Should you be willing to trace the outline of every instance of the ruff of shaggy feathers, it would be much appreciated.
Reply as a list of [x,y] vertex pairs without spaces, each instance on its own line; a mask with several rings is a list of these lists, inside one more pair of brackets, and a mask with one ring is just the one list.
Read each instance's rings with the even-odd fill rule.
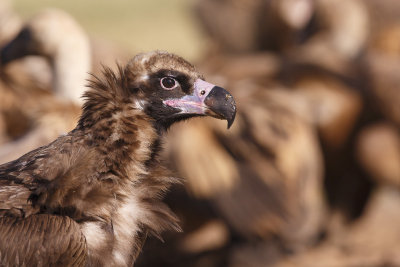
[[[129,162],[136,161],[140,157],[133,158],[135,151],[138,147],[136,133],[141,125],[135,121],[156,123],[152,119],[140,111],[138,113],[130,104],[129,99],[131,95],[130,90],[136,90],[131,88],[130,81],[136,77],[128,77],[130,74],[118,64],[116,73],[110,68],[103,66],[103,78],[92,75],[93,79],[89,80],[88,89],[84,94],[85,102],[83,106],[83,112],[77,128],[81,128],[94,127],[95,139],[104,140],[112,134],[110,130],[115,122],[112,115],[121,112],[133,113],[131,115],[120,119],[123,127],[120,133],[121,138],[111,143],[102,143],[103,147],[97,147],[101,150],[102,154],[107,153],[107,157],[112,159],[110,163],[113,168],[120,168],[121,171],[118,176],[129,179],[128,170],[121,168]],[[150,146],[152,153],[148,159],[141,164],[143,179],[138,179],[134,181],[135,185],[140,193],[140,198],[146,206],[146,208],[152,215],[150,220],[142,222],[149,230],[151,234],[162,240],[160,233],[165,230],[170,230],[181,231],[177,218],[161,200],[172,184],[182,183],[180,179],[173,176],[168,169],[164,167],[158,154],[159,150],[161,149],[162,141],[152,133],[149,138],[155,138]],[[113,154],[116,149],[119,152]],[[151,172],[147,171],[151,166]]]
[[[42,213],[68,216],[81,225],[83,233],[89,223],[95,223],[100,229],[112,229],[111,234],[102,237],[102,248],[96,248],[89,256],[88,263],[96,265],[98,260],[106,258],[113,245],[125,258],[129,258],[129,262],[134,262],[147,235],[151,234],[159,238],[162,231],[171,230],[180,231],[178,219],[161,200],[171,184],[179,182],[177,178],[173,178],[165,168],[161,166],[157,153],[161,146],[161,141],[153,120],[141,109],[132,105],[132,94],[128,97],[132,77],[128,77],[128,69],[119,67],[116,74],[108,68],[104,69],[102,78],[95,77],[89,84],[89,89],[85,94],[86,101],[77,127],[69,133],[60,137],[48,145],[36,149],[16,160],[0,166],[0,201],[0,217],[6,216],[25,218],[33,214]],[[124,210],[138,207],[137,217],[127,217],[123,214]],[[130,231],[127,227],[136,228],[135,232],[126,236],[118,235],[118,240],[114,238],[114,232]],[[10,247],[17,246],[15,238],[9,235]],[[9,221],[4,217],[0,219],[0,227],[4,227]],[[86,239],[90,251],[90,238],[98,238],[87,234]]]

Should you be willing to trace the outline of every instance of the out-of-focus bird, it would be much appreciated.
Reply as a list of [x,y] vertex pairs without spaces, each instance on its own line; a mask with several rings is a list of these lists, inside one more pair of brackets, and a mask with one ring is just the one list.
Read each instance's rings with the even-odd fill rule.
[[85,81],[91,68],[91,52],[89,40],[86,34],[81,27],[70,15],[63,11],[55,9],[47,9],[37,14],[30,20],[25,25],[20,31],[18,35],[4,47],[1,52],[1,62],[3,65],[27,55],[40,55],[48,58],[52,67],[53,75],[53,83],[52,88],[55,93],[61,97],[75,102],[80,103]]
[[300,0],[296,1],[290,0],[252,0],[248,1],[228,0],[221,1],[205,0],[203,1],[194,1],[194,13],[199,19],[206,32],[210,35],[214,44],[224,52],[240,54],[264,50],[280,50],[291,46],[297,41],[295,32],[307,25],[312,17],[314,10],[314,1],[310,0]]
[[363,128],[358,137],[356,150],[358,159],[362,165],[375,180],[378,184],[387,184],[399,188],[400,186],[400,138],[399,129],[390,123],[376,123]]
[[370,0],[366,1],[370,14],[371,18],[374,22],[371,26],[371,31],[366,55],[363,57],[368,85],[366,92],[367,97],[365,102],[368,106],[368,114],[372,119],[362,128],[357,137],[356,150],[358,159],[364,169],[378,185],[387,184],[398,187],[400,182],[400,169],[399,165],[400,155],[400,136],[399,132],[400,122],[400,92],[398,72],[400,71],[400,43],[399,39],[400,29],[400,20],[398,15],[400,11],[400,7],[399,2],[391,0]]
[[138,55],[116,73],[108,69],[104,69],[104,77],[91,79],[89,89],[85,94],[85,101],[82,115],[76,128],[52,142],[0,167],[0,248],[1,262],[6,265],[39,265],[64,266],[68,265],[87,266],[132,266],[148,233],[159,236],[163,229],[179,229],[176,218],[160,200],[162,195],[175,180],[168,177],[168,172],[160,164],[158,154],[161,147],[161,136],[173,123],[193,117],[206,115],[227,120],[229,128],[235,119],[236,108],[233,96],[222,88],[206,82],[190,63],[175,55],[158,51]]
[[313,64],[293,62],[287,62],[281,70],[280,79],[287,87],[291,88],[306,99],[307,103],[311,110],[311,121],[318,131],[323,145],[327,147],[331,150],[337,150],[344,147],[348,141],[362,112],[363,104],[361,91],[356,79],[345,76]]
[[[279,267],[291,267],[298,266],[302,267],[333,266],[383,266],[381,265],[395,266],[399,266],[399,257],[397,252],[399,251],[399,229],[397,226],[400,222],[400,213],[398,208],[400,204],[400,194],[396,188],[385,186],[379,186],[372,194],[365,208],[364,215],[352,224],[337,230],[335,234],[330,237],[319,245],[303,253],[292,255],[285,259],[281,259],[278,263],[270,266]],[[264,266],[263,262],[259,260],[254,266]]]
[[[3,163],[18,157],[38,146],[46,144],[61,134],[70,131],[79,119],[81,98],[91,65],[91,53],[89,39],[83,30],[70,15],[62,11],[54,9],[48,9],[39,13],[26,23],[17,36],[1,49],[1,61],[5,88],[1,90],[2,97],[0,103],[2,116],[6,122],[6,132],[10,133],[9,138],[14,141],[4,144],[0,150],[0,162]],[[53,82],[49,89],[31,81],[27,83],[24,79],[24,71],[15,67],[13,62],[30,55],[39,55],[46,58],[50,64],[51,75]],[[16,120],[18,114],[22,119]],[[45,70],[42,74],[46,74]]]
[[[19,83],[24,87],[31,87],[33,83],[34,85],[40,88],[46,88],[51,83],[50,74],[50,69],[45,59],[38,57],[27,57],[7,67],[7,70],[1,66],[1,71],[10,74],[10,72],[14,72],[15,74],[14,78],[18,79]],[[22,20],[12,7],[12,1],[5,0],[0,2],[0,46],[1,48],[12,40],[17,35],[24,25]]]
[[[333,0],[253,0],[249,1],[227,0],[221,1],[206,0],[202,1],[195,1],[194,11],[205,30],[222,53],[233,53],[240,54],[265,50],[283,52],[287,52],[293,49],[296,50],[290,56],[304,59],[340,70],[340,61],[355,58],[361,51],[368,37],[368,12],[363,1],[352,0],[339,4]],[[302,53],[296,52],[300,45]],[[319,58],[322,54],[325,58]]]

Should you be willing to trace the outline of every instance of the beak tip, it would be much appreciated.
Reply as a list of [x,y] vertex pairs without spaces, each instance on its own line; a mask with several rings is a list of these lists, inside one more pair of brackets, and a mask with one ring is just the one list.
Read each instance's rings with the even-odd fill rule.
[[227,129],[230,129],[231,125],[232,126],[235,119],[236,112],[236,108],[235,110],[232,117],[227,119]]

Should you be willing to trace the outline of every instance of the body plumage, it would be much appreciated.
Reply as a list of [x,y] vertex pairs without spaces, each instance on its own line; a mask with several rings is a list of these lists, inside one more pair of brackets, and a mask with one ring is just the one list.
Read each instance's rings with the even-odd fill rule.
[[[103,78],[93,78],[84,97],[86,98],[81,118],[76,128],[69,133],[44,146],[30,152],[18,159],[0,166],[0,260],[11,265],[18,262],[65,266],[69,260],[78,262],[83,266],[132,266],[148,233],[158,236],[164,230],[180,230],[177,218],[161,200],[163,194],[175,180],[160,164],[158,157],[162,133],[174,122],[194,116],[208,115],[233,121],[236,109],[232,96],[221,88],[204,82],[193,66],[177,56],[162,51],[138,55],[124,68],[120,67],[118,73],[105,69]],[[43,242],[44,252],[34,253],[33,240]],[[47,246],[59,249],[50,256]],[[24,231],[29,232],[26,239],[20,238]],[[72,229],[65,234],[61,234],[68,227]],[[52,227],[61,231],[55,235]],[[73,254],[71,248],[77,248]]]

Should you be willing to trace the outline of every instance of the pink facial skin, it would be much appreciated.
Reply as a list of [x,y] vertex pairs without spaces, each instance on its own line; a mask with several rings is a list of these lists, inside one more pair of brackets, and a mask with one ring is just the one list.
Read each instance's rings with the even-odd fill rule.
[[200,79],[197,79],[194,84],[194,91],[192,95],[187,95],[179,99],[168,99],[163,101],[164,104],[176,108],[180,108],[181,112],[186,113],[205,114],[207,107],[204,103],[205,99],[215,85]]

